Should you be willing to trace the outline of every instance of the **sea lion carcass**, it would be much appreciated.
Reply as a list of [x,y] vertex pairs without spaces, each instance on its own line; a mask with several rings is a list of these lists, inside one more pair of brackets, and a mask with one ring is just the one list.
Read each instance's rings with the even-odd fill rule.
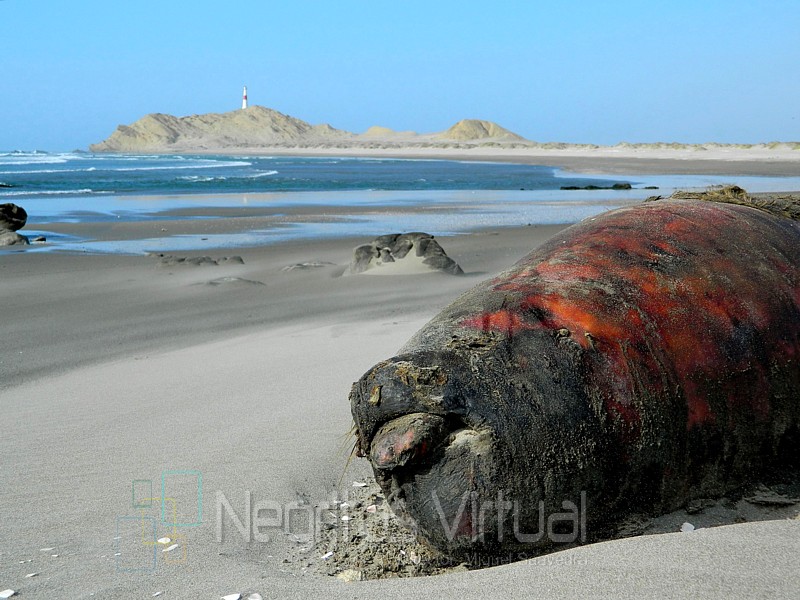
[[[353,387],[350,398],[359,455],[367,456],[394,512],[431,544],[449,555],[478,550],[497,553],[575,539],[575,522],[591,528],[613,524],[631,512],[667,513],[696,497],[719,496],[752,481],[770,468],[798,461],[800,434],[800,222],[747,206],[697,201],[663,200],[611,211],[568,228],[498,276],[465,293],[414,335],[397,356],[372,367]],[[569,519],[577,506],[581,519]]]

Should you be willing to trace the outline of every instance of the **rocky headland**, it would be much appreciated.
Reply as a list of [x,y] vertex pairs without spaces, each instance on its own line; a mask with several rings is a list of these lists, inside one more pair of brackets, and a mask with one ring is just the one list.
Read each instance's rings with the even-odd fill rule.
[[428,134],[419,134],[412,131],[398,132],[385,127],[373,126],[361,135],[334,128],[327,124],[314,125],[260,105],[247,108],[223,113],[212,113],[182,117],[158,113],[150,114],[129,125],[120,125],[107,140],[89,146],[91,152],[205,152],[242,150],[267,147],[306,148],[345,148],[360,149],[406,147],[430,147],[449,148],[456,144],[509,147],[531,144],[522,137],[490,121],[469,119],[461,120],[445,131]]

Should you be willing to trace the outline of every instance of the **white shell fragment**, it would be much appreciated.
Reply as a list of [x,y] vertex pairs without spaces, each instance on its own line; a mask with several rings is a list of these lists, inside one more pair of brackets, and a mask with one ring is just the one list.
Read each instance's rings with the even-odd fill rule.
[[157,540],[157,543],[164,545],[169,544],[171,541],[172,540],[168,537],[162,537]]
[[355,481],[352,483],[352,487],[357,487],[361,488],[362,487],[366,487],[368,484],[365,482],[361,482]]
[[327,560],[333,556],[334,555],[334,551],[330,551],[321,556],[322,560]]
[[25,578],[31,578],[39,575],[39,573],[38,572],[34,572],[25,575]]
[[222,597],[222,600],[240,600],[241,598],[241,594],[239,593],[233,593],[235,594],[230,594]]
[[263,600],[263,597],[258,593],[253,593],[248,596],[247,600]]
[[43,552],[50,552],[56,549],[54,548],[56,547],[50,547],[46,548],[41,548],[40,551]]
[[15,590],[7,589],[0,592],[0,599],[6,599],[11,597],[15,595],[16,594]]
[[696,529],[694,525],[690,523],[686,522],[684,522],[681,526],[680,531],[683,532],[690,532],[695,530]]
[[365,508],[367,513],[376,513],[377,511],[377,506],[374,504],[373,504]]
[[172,544],[172,545],[162,550],[162,552],[170,552],[178,548],[178,544]]

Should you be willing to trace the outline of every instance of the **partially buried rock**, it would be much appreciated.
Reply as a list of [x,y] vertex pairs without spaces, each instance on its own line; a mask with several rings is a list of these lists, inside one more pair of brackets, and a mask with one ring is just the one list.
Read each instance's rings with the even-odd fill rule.
[[4,246],[19,245],[29,245],[29,241],[27,237],[17,233],[16,231],[4,231],[0,230],[0,247]]
[[245,264],[241,256],[237,256],[223,257],[215,259],[209,256],[187,257],[181,257],[159,253],[151,253],[148,255],[159,259],[159,265],[162,266],[188,265],[193,266],[218,266],[224,264]]
[[391,234],[378,237],[370,243],[356,247],[353,252],[353,256],[347,272],[353,274],[368,272],[376,274],[406,274],[430,271],[440,271],[455,275],[463,274],[461,267],[448,256],[431,234],[415,232],[404,234]]
[[12,203],[6,203],[4,204],[0,204],[0,230],[16,231],[24,227],[27,221],[27,212],[21,207]]
[[207,285],[216,286],[228,284],[249,285],[254,285],[261,286],[266,285],[262,282],[238,277],[221,277],[207,282]]

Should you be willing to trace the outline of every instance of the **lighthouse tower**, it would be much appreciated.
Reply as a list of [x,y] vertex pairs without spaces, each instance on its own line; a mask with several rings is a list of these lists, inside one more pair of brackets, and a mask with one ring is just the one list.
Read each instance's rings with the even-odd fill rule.
[[248,102],[247,97],[247,88],[245,85],[243,88],[242,105],[242,109],[246,109],[248,104],[246,103]]

